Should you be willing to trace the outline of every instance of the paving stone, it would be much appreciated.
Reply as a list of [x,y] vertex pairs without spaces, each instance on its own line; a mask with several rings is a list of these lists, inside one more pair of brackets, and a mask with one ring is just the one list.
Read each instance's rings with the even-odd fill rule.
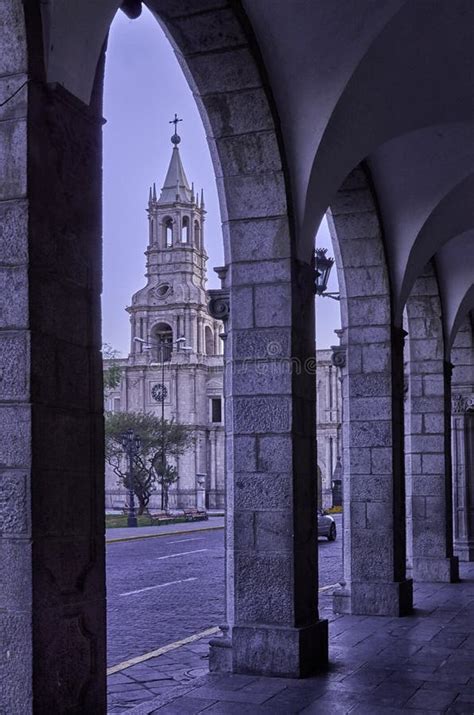
[[[267,706],[251,705],[245,704],[238,702],[217,702],[204,710],[207,713],[212,713],[215,715],[256,715],[263,714],[268,715],[271,711]],[[161,711],[157,711],[158,715],[160,715]]]
[[[331,663],[328,671],[308,680],[280,679],[241,675],[208,675],[191,680],[190,673],[203,671],[201,656],[184,648],[173,652],[172,657],[162,656],[136,667],[136,679],[130,679],[137,695],[138,674],[151,674],[141,682],[142,700],[128,700],[119,692],[112,692],[108,711],[114,715],[128,710],[142,714],[134,704],[148,700],[146,715],[152,712],[189,713],[202,711],[220,713],[283,713],[357,713],[365,715],[389,713],[474,713],[474,666],[468,645],[474,646],[474,634],[467,631],[474,620],[474,610],[470,604],[474,594],[471,582],[454,585],[424,584],[415,588],[417,603],[423,602],[423,609],[418,609],[415,615],[401,619],[340,616],[331,619],[330,630],[352,641],[364,636],[363,640],[353,645],[343,644],[344,638],[335,638],[331,647]],[[121,686],[126,673],[118,673],[115,684]],[[155,693],[163,702],[153,711]],[[474,565],[467,565],[465,573],[474,574]],[[406,639],[414,633],[421,636],[424,640]],[[190,689],[183,695],[180,680]],[[157,679],[157,677],[173,677],[174,681]],[[179,710],[179,701],[184,698],[183,709]],[[433,644],[433,638],[439,634],[440,638]],[[193,700],[198,704],[193,712]]]
[[374,705],[368,705],[366,703],[356,706],[355,708],[350,710],[351,715],[407,715],[408,712],[411,715],[440,715],[441,711],[433,711],[414,709],[407,710],[406,708],[398,708],[386,706]]
[[371,703],[379,703],[383,705],[394,706],[399,706],[404,705],[411,696],[413,696],[418,689],[418,684],[410,683],[403,684],[399,683],[395,684],[391,682],[383,683],[380,685],[372,692],[366,696],[366,702]]
[[432,709],[443,710],[453,702],[457,696],[457,691],[450,691],[430,690],[421,687],[405,704],[405,707],[409,708],[413,707],[421,709]]
[[217,701],[213,700],[202,700],[184,696],[152,712],[159,713],[159,715],[193,715],[205,711]]

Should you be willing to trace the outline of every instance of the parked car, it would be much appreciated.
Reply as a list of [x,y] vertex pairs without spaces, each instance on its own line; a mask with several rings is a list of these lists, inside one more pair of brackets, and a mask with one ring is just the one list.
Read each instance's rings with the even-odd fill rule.
[[328,514],[323,510],[318,510],[317,516],[318,530],[318,536],[323,536],[327,537],[328,541],[335,541],[337,534],[336,523],[332,516]]

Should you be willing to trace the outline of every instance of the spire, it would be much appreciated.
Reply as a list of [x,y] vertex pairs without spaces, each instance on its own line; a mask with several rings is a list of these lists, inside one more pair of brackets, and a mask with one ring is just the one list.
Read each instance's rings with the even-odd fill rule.
[[156,190],[156,185],[157,184],[153,183],[153,201],[157,202],[156,201],[157,197]]
[[152,202],[152,188],[150,185],[149,194],[149,204],[153,203]]
[[173,147],[172,154],[165,180],[158,203],[161,204],[173,203],[178,200],[189,204],[192,200],[192,192],[190,187],[182,164],[178,146],[181,140],[177,132],[177,124],[180,120],[175,113],[175,119],[170,121],[175,125],[175,130],[171,140]]
[[205,204],[204,203],[204,191],[205,190],[201,189],[201,204],[200,208],[203,209],[204,209]]

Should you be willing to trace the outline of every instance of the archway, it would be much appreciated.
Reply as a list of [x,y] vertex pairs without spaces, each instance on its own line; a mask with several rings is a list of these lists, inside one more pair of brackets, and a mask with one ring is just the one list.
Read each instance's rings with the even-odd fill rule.
[[[4,328],[15,326],[20,342],[30,335],[29,361],[15,360],[11,376],[16,405],[3,406],[5,434],[16,434],[15,453],[8,448],[2,461],[12,470],[9,509],[14,518],[4,544],[14,556],[4,574],[9,585],[6,597],[7,644],[16,639],[4,674],[9,684],[5,697],[26,713],[34,701],[35,709],[58,713],[67,709],[105,712],[103,441],[100,342],[101,125],[102,46],[117,4],[99,5],[79,23],[59,5],[38,7],[9,0],[5,26],[5,69],[15,90],[26,76],[26,35],[22,11],[27,13],[30,79],[27,116],[23,97],[16,95],[18,112],[11,120],[20,140],[15,145],[18,171],[4,186],[6,233],[15,236],[15,251],[9,254],[13,310]],[[304,418],[309,405],[313,405],[314,377],[284,375],[275,395],[271,377],[250,366],[243,384],[233,366],[250,356],[270,368],[277,360],[314,356],[314,340],[301,342],[294,324],[312,324],[312,266],[296,261],[292,227],[287,215],[286,183],[269,101],[246,36],[248,31],[229,7],[208,10],[206,2],[193,4],[193,14],[226,32],[202,35],[199,25],[184,20],[171,2],[151,3],[182,52],[180,57],[202,107],[203,117],[214,144],[214,157],[223,210],[227,261],[232,264],[232,281],[222,289],[221,301],[230,301],[228,379],[233,388],[228,400],[228,427],[233,437],[228,446],[228,472],[235,485],[227,503],[234,515],[228,565],[227,619],[233,630],[232,653],[234,671],[247,669],[250,646],[254,671],[303,676],[327,658],[327,623],[318,621],[314,509],[314,419]],[[240,526],[248,519],[256,519],[255,543],[249,545]],[[268,552],[265,523],[274,520],[277,511],[282,516]],[[282,663],[277,639],[285,632],[290,646]],[[43,36],[43,28],[51,41],[45,41],[46,65],[36,44]],[[255,626],[271,649],[254,645]],[[65,86],[44,83],[60,76]],[[280,578],[272,578],[276,554]],[[31,492],[28,470],[36,472]],[[278,283],[269,279],[278,270]],[[234,315],[232,304],[242,306]],[[61,75],[69,67],[69,80]],[[25,268],[27,244],[29,267]]]

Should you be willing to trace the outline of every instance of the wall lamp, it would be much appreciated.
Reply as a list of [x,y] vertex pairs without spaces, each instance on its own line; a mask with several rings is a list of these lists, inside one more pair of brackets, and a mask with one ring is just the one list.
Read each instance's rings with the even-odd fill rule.
[[315,293],[319,296],[331,298],[335,300],[340,300],[340,295],[336,292],[328,292],[326,291],[331,270],[334,264],[334,258],[327,256],[327,248],[317,248],[315,251]]

